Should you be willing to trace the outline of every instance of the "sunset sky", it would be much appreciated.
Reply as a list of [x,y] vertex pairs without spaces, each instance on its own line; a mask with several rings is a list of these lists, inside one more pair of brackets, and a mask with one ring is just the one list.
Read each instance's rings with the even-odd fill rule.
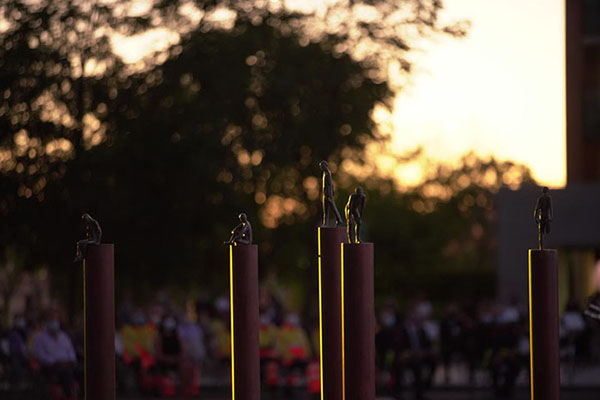
[[[565,121],[564,0],[446,0],[442,20],[448,23],[465,18],[472,24],[467,37],[460,39],[441,37],[420,41],[410,55],[414,68],[409,80],[396,97],[393,113],[380,118],[392,133],[391,152],[402,154],[422,145],[425,158],[451,163],[467,152],[472,151],[484,157],[493,156],[502,160],[511,160],[528,165],[539,182],[554,187],[564,186],[566,179]],[[125,61],[136,62],[150,49],[159,50],[177,42],[178,35],[159,28],[135,40],[115,38],[115,48]],[[418,166],[399,171],[401,181],[416,183],[420,174]],[[304,8],[314,0],[286,0],[288,6]]]
[[531,168],[535,178],[541,183],[553,186],[563,186],[566,180],[565,120],[564,9],[563,0],[446,0],[444,17],[450,20],[463,18],[470,19],[472,26],[467,37],[459,40],[442,38],[424,43],[421,51],[414,57],[416,73],[412,75],[410,84],[397,96],[392,117],[394,133],[392,149],[400,152],[422,144],[427,156],[451,162],[470,149],[481,155],[491,155],[524,163]]

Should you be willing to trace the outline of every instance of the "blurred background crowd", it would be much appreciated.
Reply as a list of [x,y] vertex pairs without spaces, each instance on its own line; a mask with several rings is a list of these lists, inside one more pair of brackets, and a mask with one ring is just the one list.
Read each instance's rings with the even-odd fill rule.
[[[511,398],[515,387],[529,385],[529,346],[527,305],[515,300],[505,305],[489,300],[433,305],[425,294],[418,294],[401,308],[393,298],[382,300],[377,312],[376,355],[378,393],[394,396],[409,395],[420,399],[430,388],[471,386],[488,389],[498,397]],[[230,318],[228,297],[179,304],[164,293],[159,298],[141,306],[125,300],[118,308],[116,325],[117,381],[118,394],[124,396],[174,397],[189,398],[201,396],[212,389],[228,391],[230,383]],[[15,315],[11,324],[2,328],[0,344],[0,389],[3,393],[23,396],[18,398],[77,398],[83,386],[83,329],[80,317],[70,321],[61,310],[28,309],[26,313]],[[309,317],[310,313],[291,311],[274,292],[263,286],[260,291],[260,351],[262,388],[265,398],[320,399],[318,319]],[[600,325],[598,320],[589,318],[572,302],[563,311],[560,323],[561,365],[564,383],[568,384],[575,370],[588,368],[600,360]]]

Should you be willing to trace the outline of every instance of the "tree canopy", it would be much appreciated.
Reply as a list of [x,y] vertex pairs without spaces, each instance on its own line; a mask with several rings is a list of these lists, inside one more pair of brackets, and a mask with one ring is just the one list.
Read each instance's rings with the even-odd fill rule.
[[[55,273],[57,287],[64,287],[75,270],[70,261],[79,232],[79,217],[88,211],[102,223],[106,241],[117,243],[117,280],[130,286],[142,279],[149,288],[170,283],[186,289],[203,285],[215,291],[225,279],[223,242],[241,210],[249,215],[261,244],[261,271],[278,271],[289,279],[313,284],[309,268],[314,265],[314,231],[320,210],[318,160],[328,158],[335,173],[344,159],[364,164],[366,144],[384,140],[371,115],[376,106],[390,107],[394,89],[386,78],[389,65],[408,73],[411,39],[434,34],[464,35],[465,24],[446,26],[439,24],[440,1],[342,0],[310,10],[286,9],[281,2],[149,0],[147,9],[137,10],[134,1],[42,1],[8,0],[0,6],[0,217],[0,252],[20,255],[21,263],[30,267],[46,265]],[[440,173],[409,194],[395,190],[393,182],[377,176],[369,177],[368,233],[383,251],[378,257],[382,288],[389,292],[417,264],[427,268],[447,262],[443,257],[451,257],[456,266],[488,264],[490,245],[477,241],[455,252],[451,239],[470,238],[488,225],[492,185],[476,184],[475,172],[493,170],[502,176],[506,164],[478,164],[466,171]],[[125,64],[115,52],[114,37],[129,36],[163,28],[179,35],[176,43],[134,65]],[[351,177],[339,183],[338,203],[357,181]],[[462,212],[462,203],[476,204],[474,214]],[[469,175],[466,187],[460,176]],[[399,221],[389,224],[390,214]],[[440,253],[430,249],[444,245]],[[436,190],[450,194],[437,197]]]

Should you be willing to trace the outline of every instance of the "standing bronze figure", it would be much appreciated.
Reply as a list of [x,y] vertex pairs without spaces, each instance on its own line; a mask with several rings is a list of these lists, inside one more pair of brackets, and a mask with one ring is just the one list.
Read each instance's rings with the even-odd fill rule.
[[[345,214],[347,225],[347,235],[349,243],[360,243],[360,231],[366,198],[362,187],[356,187],[355,193],[351,193],[349,196],[348,201],[345,207]],[[352,230],[354,230],[354,235],[352,234]]]
[[550,224],[553,218],[553,214],[551,197],[548,193],[549,190],[548,187],[542,187],[542,194],[537,200],[536,205],[534,211],[534,218],[538,227],[538,233],[539,249],[542,250],[543,248],[543,238],[544,234],[550,233],[551,229]]
[[323,218],[322,226],[327,227],[329,218],[329,212],[331,208],[333,210],[336,221],[336,226],[344,225],[343,224],[340,214],[335,204],[334,191],[333,183],[330,170],[329,170],[327,161],[322,160],[319,165],[322,172],[322,196]]
[[231,244],[235,245],[240,244],[252,244],[252,228],[250,223],[247,219],[247,215],[244,213],[240,213],[238,217],[240,222],[231,232],[231,236],[229,240],[225,244]]
[[84,228],[85,238],[77,242],[76,257],[75,255],[74,262],[78,262],[85,258],[87,247],[90,244],[99,244],[101,240],[102,230],[98,222],[94,219],[86,212],[82,217]]

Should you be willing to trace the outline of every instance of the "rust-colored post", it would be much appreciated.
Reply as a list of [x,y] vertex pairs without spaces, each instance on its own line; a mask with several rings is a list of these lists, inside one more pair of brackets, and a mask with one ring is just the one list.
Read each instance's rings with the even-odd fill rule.
[[558,278],[557,255],[556,250],[529,250],[529,318],[530,340],[530,380],[531,400],[558,400],[560,395],[559,331]]
[[375,400],[375,322],[374,299],[374,247],[372,243],[362,243],[358,244],[341,244],[342,297],[343,347],[343,400]]
[[258,293],[258,245],[247,245],[230,245],[230,288],[231,342],[232,400],[260,400],[260,375],[259,342],[258,334],[259,330]]
[[83,265],[84,293],[84,352],[85,400],[114,400],[116,396],[115,389],[115,319],[114,296],[114,244],[88,244]]
[[346,242],[346,229],[340,228],[318,227],[318,236],[319,319],[320,325],[320,357],[321,379],[321,400],[342,400],[342,382],[343,376],[342,367],[342,344],[341,295],[341,257],[340,244]]

